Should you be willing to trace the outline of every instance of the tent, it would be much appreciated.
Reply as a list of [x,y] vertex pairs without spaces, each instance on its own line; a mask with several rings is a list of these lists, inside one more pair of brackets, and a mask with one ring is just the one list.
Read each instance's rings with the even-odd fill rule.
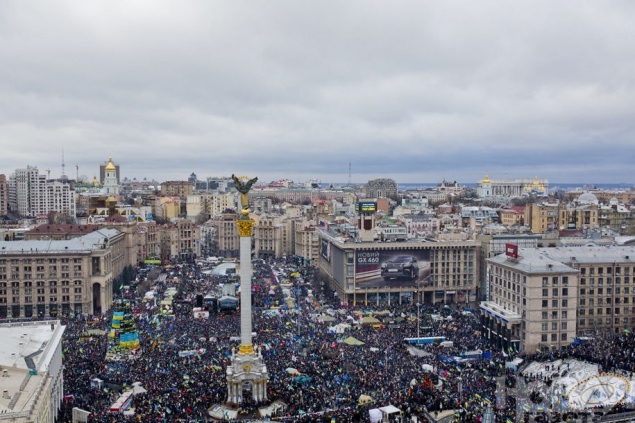
[[429,372],[433,372],[433,366],[429,364],[423,364],[422,367],[424,371]]
[[364,345],[365,343],[351,336],[351,337],[346,338],[343,342],[347,344],[348,345]]
[[380,409],[374,408],[376,409],[371,409],[369,410],[369,414],[370,422],[373,423],[377,423],[381,422],[382,418],[382,413]]
[[402,411],[396,407],[392,405],[387,405],[389,406],[380,407],[379,409],[386,420],[388,420],[388,416],[391,414],[395,413],[399,413]]
[[362,323],[365,324],[371,324],[380,323],[380,322],[377,318],[369,316],[367,316],[362,318]]
[[296,377],[292,380],[301,384],[305,384],[310,382],[311,380],[312,382],[312,378],[307,376],[298,376]]
[[318,317],[318,320],[324,322],[332,322],[336,320],[334,317],[327,315],[322,315]]
[[298,375],[300,375],[300,373],[297,369],[289,367],[284,370],[289,374]]
[[141,386],[141,382],[136,382],[132,384],[132,391],[134,395],[142,394],[147,392],[148,391]]
[[367,404],[373,402],[373,400],[370,396],[362,394],[359,398],[358,401],[358,405],[362,405]]

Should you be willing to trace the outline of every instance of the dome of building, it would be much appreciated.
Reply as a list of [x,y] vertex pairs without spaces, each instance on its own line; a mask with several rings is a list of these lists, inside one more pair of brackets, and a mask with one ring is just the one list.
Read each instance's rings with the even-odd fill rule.
[[112,157],[109,157],[109,160],[105,168],[105,171],[109,172],[114,171],[116,171],[116,168],[112,161]]
[[577,202],[580,204],[592,204],[597,205],[598,201],[597,197],[593,194],[589,192],[586,192],[581,195],[578,198]]
[[615,206],[619,205],[619,200],[615,197],[614,197],[609,200],[609,205],[611,206]]
[[92,180],[92,184],[95,186],[99,185],[99,182],[95,174],[93,181]]

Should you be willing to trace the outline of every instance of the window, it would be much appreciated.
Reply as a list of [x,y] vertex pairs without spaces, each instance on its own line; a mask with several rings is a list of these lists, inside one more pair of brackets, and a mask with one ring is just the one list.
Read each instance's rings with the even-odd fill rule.
[[542,322],[542,331],[547,331],[548,329],[548,325],[545,321],[543,324]]
[[567,333],[561,333],[561,341],[567,341]]
[[543,320],[548,319],[548,313],[546,312],[542,312],[542,318]]
[[542,334],[541,339],[542,342],[547,342],[547,334]]
[[547,286],[548,284],[548,277],[543,277],[542,282],[543,286]]
[[566,319],[567,317],[567,311],[562,311],[561,314],[562,319]]
[[562,296],[568,296],[568,288],[562,288]]
[[552,331],[556,331],[557,329],[557,322],[552,322]]
[[562,306],[563,308],[568,307],[568,301],[567,299],[563,299],[562,302]]
[[552,295],[555,297],[559,296],[558,295],[558,288],[553,288],[552,291]]
[[566,330],[567,328],[567,322],[565,321],[563,322],[561,322],[561,328],[562,330]]
[[552,307],[558,307],[558,301],[559,300],[556,299],[552,300]]
[[557,335],[556,333],[552,333],[551,336],[551,341],[553,342],[557,342]]
[[552,283],[553,285],[557,285],[558,283],[558,277],[553,277],[552,279]]
[[548,295],[548,289],[544,288],[542,290],[542,295],[543,297],[547,297]]

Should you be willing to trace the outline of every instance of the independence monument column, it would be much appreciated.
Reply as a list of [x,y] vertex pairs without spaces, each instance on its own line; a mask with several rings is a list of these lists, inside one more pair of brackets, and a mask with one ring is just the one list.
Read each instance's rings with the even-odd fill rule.
[[251,252],[251,240],[254,223],[249,217],[249,211],[248,192],[252,185],[256,182],[257,178],[250,179],[246,177],[239,177],[232,175],[236,189],[240,192],[241,200],[241,214],[237,221],[240,238],[240,261],[239,265],[240,285],[240,310],[241,332],[241,344],[237,353],[232,354],[231,363],[227,370],[228,394],[228,402],[238,404],[243,401],[243,390],[250,390],[253,400],[259,402],[267,399],[267,387],[268,373],[260,351],[252,343],[251,283],[252,275]]

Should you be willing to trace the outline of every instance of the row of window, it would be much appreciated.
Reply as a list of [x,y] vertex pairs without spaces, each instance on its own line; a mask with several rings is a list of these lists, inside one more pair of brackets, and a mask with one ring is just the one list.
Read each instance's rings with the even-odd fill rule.
[[[71,259],[69,258],[59,258],[61,259],[53,258],[46,259],[42,258],[30,259],[31,258],[19,259],[15,258],[13,259],[0,259],[0,265],[8,264],[17,264],[21,263],[26,264],[30,264],[34,262],[38,264],[47,263],[45,262],[52,263],[57,263],[58,261],[61,263],[69,263]],[[74,263],[81,263],[83,259],[79,258],[73,258],[72,261]]]
[[[32,287],[32,281],[25,281],[23,282],[11,282],[10,285],[13,288],[19,288],[21,285],[25,287]],[[36,284],[37,287],[42,287],[46,286],[46,281],[37,281]],[[53,287],[58,285],[58,281],[48,281],[48,286]],[[70,286],[70,281],[66,280],[61,281],[61,286]],[[83,281],[79,280],[74,280],[73,283],[76,286],[81,286]],[[7,288],[7,282],[0,282],[0,288]]]
[[[598,319],[590,318],[587,319],[583,318],[579,319],[578,324],[579,327],[586,326],[590,326],[590,327],[598,325],[611,325],[613,321],[615,325],[620,325],[620,317],[614,318],[608,317],[606,318],[596,318]],[[621,320],[622,324],[629,324],[629,318],[624,316]],[[632,317],[630,320],[632,324],[635,324],[635,317]]]
[[[23,303],[19,297],[11,297],[11,304],[33,304],[33,297],[28,296],[24,298]],[[40,304],[46,303],[46,296],[36,296],[36,302]],[[61,302],[70,302],[70,295],[63,295],[61,298]],[[58,297],[52,296],[49,299],[48,303],[58,303]],[[0,304],[8,304],[8,297],[0,297]],[[74,301],[78,302],[82,301],[82,295],[74,295]]]
[[[553,342],[557,342],[558,340],[558,334],[556,333],[551,333],[550,336],[550,341]],[[549,342],[549,334],[542,333],[541,337],[541,341],[544,342]],[[563,341],[567,341],[568,339],[568,335],[566,332],[560,334],[560,340]]]

